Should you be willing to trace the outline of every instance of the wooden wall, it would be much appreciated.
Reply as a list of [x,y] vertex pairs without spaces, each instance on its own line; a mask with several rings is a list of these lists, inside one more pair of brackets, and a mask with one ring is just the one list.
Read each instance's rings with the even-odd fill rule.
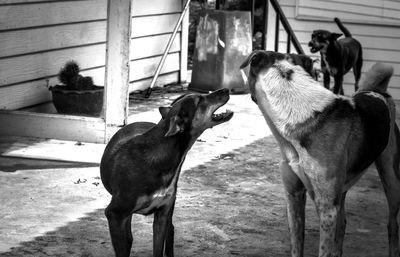
[[[0,109],[7,110],[14,110],[50,101],[51,96],[46,86],[58,84],[56,75],[64,63],[72,59],[78,62],[85,75],[93,76],[96,85],[104,85],[107,11],[107,0],[58,0],[52,1],[30,0],[2,0],[0,4]],[[133,0],[132,7],[132,35],[130,53],[130,91],[147,88],[182,9],[182,0],[153,0],[150,5],[147,0]],[[163,69],[158,85],[162,85],[166,83],[177,82],[181,77],[179,71],[186,72],[186,47],[180,48],[186,34],[180,32],[177,36]]]
[[[279,0],[282,8],[288,20],[306,53],[310,55],[314,58],[319,58],[319,53],[313,55],[309,51],[308,43],[310,40],[312,31],[316,29],[325,29],[334,32],[341,32],[337,26],[333,21],[333,17],[339,17],[355,38],[362,44],[364,57],[363,72],[369,69],[375,62],[379,61],[387,63],[394,67],[395,73],[391,80],[389,92],[396,98],[400,99],[400,3],[399,1],[377,0],[358,1],[356,0],[328,0],[324,1],[310,0]],[[270,7],[270,14],[268,26],[267,49],[272,50],[273,48],[275,17]],[[349,94],[354,93],[354,77],[351,70],[345,77],[345,92]],[[286,52],[286,35],[281,25],[279,51]],[[333,78],[330,83],[333,85]]]

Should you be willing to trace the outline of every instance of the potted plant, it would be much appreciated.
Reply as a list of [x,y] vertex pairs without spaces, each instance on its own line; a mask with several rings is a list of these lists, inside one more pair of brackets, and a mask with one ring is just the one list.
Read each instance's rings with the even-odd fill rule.
[[101,116],[102,111],[104,91],[104,87],[94,85],[92,78],[88,76],[84,76],[80,75],[80,69],[77,63],[72,61],[66,63],[64,67],[58,72],[58,78],[62,85],[57,85],[48,89],[52,92],[53,103],[58,113],[76,115]]

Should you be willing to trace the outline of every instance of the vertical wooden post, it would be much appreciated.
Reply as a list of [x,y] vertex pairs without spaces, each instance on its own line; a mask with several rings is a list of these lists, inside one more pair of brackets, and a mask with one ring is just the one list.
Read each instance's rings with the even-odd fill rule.
[[290,53],[291,49],[291,34],[289,33],[287,33],[287,44],[286,53]]
[[280,14],[278,13],[276,13],[275,28],[275,42],[274,51],[277,52],[279,51],[279,40],[280,24]]
[[[189,10],[188,10],[185,15],[182,21],[181,26],[181,34],[180,41],[181,39],[180,60],[180,77],[179,79],[181,83],[186,82],[187,78],[187,70],[188,54],[188,50],[189,30]],[[181,0],[182,6],[182,11],[183,9],[185,4],[187,0]]]
[[129,84],[129,52],[131,29],[131,0],[108,0],[107,38],[106,56],[105,89],[104,109],[105,121],[105,142],[107,142],[118,129],[126,124],[127,120],[129,100],[128,94]]
[[267,49],[267,33],[269,33],[268,29],[269,7],[269,1],[267,0],[265,0],[263,6],[263,22],[262,26],[263,30],[262,41],[262,49],[265,50]]

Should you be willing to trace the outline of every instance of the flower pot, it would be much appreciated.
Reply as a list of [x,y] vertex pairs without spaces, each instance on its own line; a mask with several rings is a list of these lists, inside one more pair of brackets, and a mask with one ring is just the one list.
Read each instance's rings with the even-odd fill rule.
[[77,115],[92,116],[100,116],[102,112],[104,91],[104,87],[94,86],[92,88],[83,90],[76,90],[66,89],[66,87],[61,85],[57,85],[48,89],[52,92],[53,103],[58,113],[63,114]]

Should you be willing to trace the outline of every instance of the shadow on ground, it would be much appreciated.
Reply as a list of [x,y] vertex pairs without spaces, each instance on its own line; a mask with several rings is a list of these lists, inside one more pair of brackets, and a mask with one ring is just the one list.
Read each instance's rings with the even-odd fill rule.
[[45,160],[28,158],[12,157],[8,157],[0,156],[0,172],[14,172],[23,170],[46,169],[69,168],[80,168],[93,167],[97,167],[100,165],[97,163],[91,163],[73,162],[61,161]]
[[[175,209],[174,222],[176,230],[175,243],[175,256],[221,257],[226,256],[251,256],[255,257],[268,256],[278,257],[289,256],[289,241],[285,211],[285,199],[278,169],[279,151],[273,138],[269,137],[257,141],[247,146],[220,156],[204,164],[184,172],[180,178],[177,205]],[[361,256],[372,257],[386,256],[386,204],[378,177],[375,172],[369,171],[349,195],[347,204],[348,214],[348,227],[345,244],[344,256],[357,257]],[[85,217],[36,238],[32,241],[22,243],[1,256],[100,256],[114,256],[109,238],[107,222],[101,209],[86,215]],[[132,256],[152,256],[151,244],[152,218],[134,215],[132,228],[134,237]],[[317,220],[313,206],[309,201],[307,208],[306,256],[317,256],[318,232]]]

